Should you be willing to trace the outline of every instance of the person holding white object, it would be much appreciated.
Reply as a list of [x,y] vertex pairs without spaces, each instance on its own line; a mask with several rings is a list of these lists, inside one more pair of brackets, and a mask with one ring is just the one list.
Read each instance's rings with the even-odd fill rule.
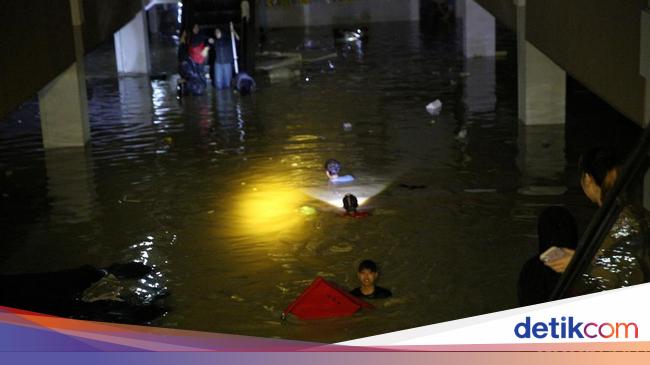
[[[648,235],[650,231],[650,213],[639,205],[631,202],[625,202],[623,208],[592,261],[590,268],[582,276],[578,286],[573,290],[574,294],[581,294],[617,288],[638,284],[650,281],[650,239]],[[614,185],[618,177],[621,164],[612,151],[604,148],[596,148],[583,155],[580,160],[580,166],[581,186],[586,196],[595,204],[602,206],[608,192]],[[575,254],[574,250],[563,248],[565,255],[560,258],[544,263],[556,272],[564,272]]]
[[521,269],[517,286],[517,293],[520,306],[532,305],[548,301],[561,275],[547,266],[545,262],[554,261],[566,255],[562,248],[575,249],[578,241],[577,224],[574,217],[565,207],[553,206],[545,209],[539,215],[537,224],[538,228],[538,253],[527,261]]

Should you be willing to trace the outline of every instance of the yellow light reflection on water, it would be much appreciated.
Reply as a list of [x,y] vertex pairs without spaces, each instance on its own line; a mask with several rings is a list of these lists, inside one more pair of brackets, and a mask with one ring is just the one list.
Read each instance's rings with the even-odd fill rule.
[[306,197],[299,190],[287,187],[286,183],[275,183],[247,184],[243,193],[237,197],[237,206],[236,210],[237,218],[236,222],[238,234],[247,235],[267,235],[289,229],[298,229],[297,225],[303,220],[303,216],[298,211]]

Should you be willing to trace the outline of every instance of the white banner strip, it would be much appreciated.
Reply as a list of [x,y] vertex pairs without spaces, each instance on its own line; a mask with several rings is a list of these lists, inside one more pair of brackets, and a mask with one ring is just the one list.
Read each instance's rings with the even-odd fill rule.
[[629,342],[650,341],[650,283],[530,306],[395,332],[340,343],[341,345],[364,346],[443,345],[473,344],[565,343],[586,342]]

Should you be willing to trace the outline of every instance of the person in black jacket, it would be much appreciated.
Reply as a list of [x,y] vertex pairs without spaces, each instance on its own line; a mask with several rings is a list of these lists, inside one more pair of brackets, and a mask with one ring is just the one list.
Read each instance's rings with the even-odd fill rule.
[[[214,65],[214,73],[213,86],[218,89],[229,89],[232,79],[232,73],[234,58],[230,35],[229,33],[224,33],[218,28],[216,28],[214,33],[215,37],[211,41],[213,45],[215,54]],[[238,34],[234,33],[235,39],[239,39]]]
[[542,303],[548,301],[561,275],[550,268],[540,259],[540,255],[553,246],[572,249],[576,248],[578,237],[576,220],[567,209],[559,206],[552,206],[544,210],[538,217],[538,253],[527,261],[521,269],[518,282],[517,292],[520,306],[524,306]]

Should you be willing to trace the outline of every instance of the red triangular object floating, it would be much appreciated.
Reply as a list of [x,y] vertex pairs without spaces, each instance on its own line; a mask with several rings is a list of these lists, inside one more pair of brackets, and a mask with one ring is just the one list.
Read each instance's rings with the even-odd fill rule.
[[285,316],[290,313],[301,319],[317,319],[348,316],[352,315],[361,308],[372,308],[372,305],[350,294],[346,291],[318,276],[303,292],[298,298],[287,307],[283,313]]

